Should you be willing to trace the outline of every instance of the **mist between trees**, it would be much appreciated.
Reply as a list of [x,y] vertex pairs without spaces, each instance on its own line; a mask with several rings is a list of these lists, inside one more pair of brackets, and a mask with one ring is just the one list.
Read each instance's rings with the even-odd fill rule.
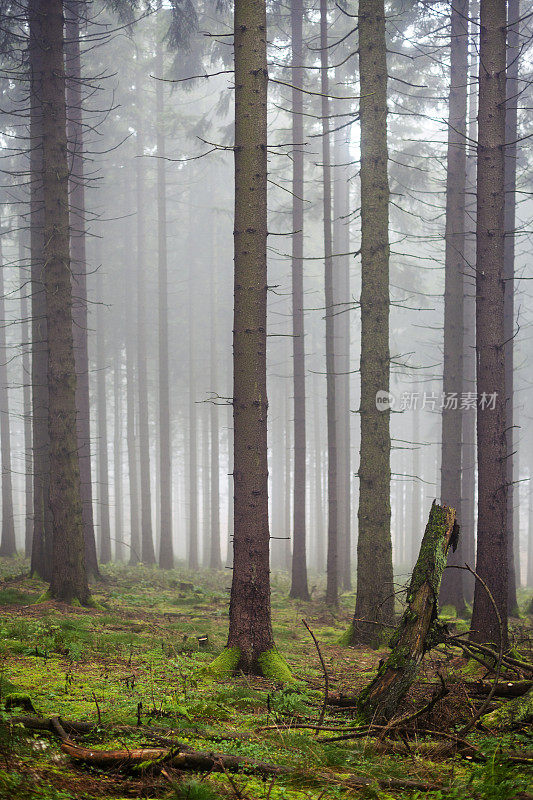
[[[0,337],[2,492],[2,556],[24,553],[56,598],[90,603],[89,583],[108,561],[233,571],[229,648],[239,651],[241,667],[254,670],[273,646],[269,600],[269,569],[291,573],[293,599],[322,594],[335,607],[340,593],[356,589],[355,620],[350,641],[366,643],[376,635],[372,625],[393,622],[395,585],[406,582],[417,556],[427,514],[434,497],[457,510],[462,536],[451,562],[473,566],[488,584],[503,622],[518,611],[517,588],[533,585],[533,513],[529,360],[531,353],[531,16],[519,0],[445,3],[271,3],[237,0],[235,11],[223,4],[31,1],[2,4],[2,134]],[[496,641],[495,609],[470,574],[446,571],[440,601],[461,613],[474,601],[473,638]],[[251,646],[250,630],[263,631]]]

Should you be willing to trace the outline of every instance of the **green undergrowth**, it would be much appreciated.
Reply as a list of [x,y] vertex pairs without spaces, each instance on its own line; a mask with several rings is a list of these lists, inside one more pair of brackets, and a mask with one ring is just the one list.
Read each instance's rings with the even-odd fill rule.
[[[477,765],[458,760],[434,763],[414,755],[407,758],[375,753],[364,739],[328,743],[334,732],[316,735],[312,729],[286,729],[287,721],[315,724],[323,703],[324,677],[314,644],[301,622],[304,616],[318,640],[327,666],[331,693],[353,694],[372,678],[385,651],[339,646],[339,637],[349,626],[353,615],[354,593],[343,594],[338,610],[329,608],[323,603],[323,583],[311,580],[312,602],[288,601],[289,581],[287,574],[274,574],[272,600],[275,650],[264,656],[264,677],[234,674],[237,653],[227,650],[228,573],[189,573],[185,569],[163,572],[154,568],[109,566],[103,570],[104,580],[91,586],[95,608],[65,606],[46,599],[46,584],[26,576],[28,564],[0,559],[0,800],[88,800],[146,796],[180,800],[210,800],[240,797],[250,800],[313,800],[350,796],[343,784],[353,774],[379,779],[388,777],[442,783],[446,788],[439,793],[394,792],[379,789],[377,784],[356,793],[356,797],[478,797],[490,800],[509,800],[527,785],[525,770],[500,767],[497,740],[475,734],[473,742],[492,756],[488,763]],[[142,725],[173,730],[178,741],[200,750],[230,754],[291,767],[293,774],[270,781],[246,774],[181,775],[167,779],[76,767],[62,754],[57,740],[42,731],[30,732],[6,724],[13,715],[29,713],[23,706],[4,709],[8,693],[27,697],[39,715],[101,723],[99,729],[79,741],[94,750],[160,746],[135,728],[139,719]],[[324,721],[329,727],[359,724],[354,712],[328,711]],[[517,740],[511,732],[501,739],[507,749],[532,748],[529,739]],[[461,666],[447,665],[449,675],[461,676]],[[128,731],[111,729],[112,724],[132,726]],[[479,666],[469,668],[478,676]]]

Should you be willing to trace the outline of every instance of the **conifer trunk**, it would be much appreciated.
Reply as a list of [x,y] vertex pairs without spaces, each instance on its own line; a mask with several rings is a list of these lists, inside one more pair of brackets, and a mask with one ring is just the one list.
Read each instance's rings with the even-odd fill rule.
[[[477,187],[476,324],[477,386],[478,397],[477,426],[478,482],[478,533],[476,571],[489,587],[501,617],[504,639],[507,644],[507,604],[508,584],[506,438],[504,343],[504,160],[506,81],[506,0],[480,0],[480,49]],[[471,628],[471,636],[474,641],[499,643],[500,630],[497,618],[484,587],[476,580]]]
[[123,498],[122,475],[122,368],[121,362],[122,342],[115,344],[113,378],[114,411],[113,456],[114,486],[114,528],[115,550],[115,562],[124,562],[123,525]]
[[0,547],[0,556],[16,556],[16,546],[14,520],[11,460],[11,443],[7,364],[8,360],[6,348],[5,288],[2,243],[0,238],[0,436],[1,470],[2,517]]
[[[25,277],[21,286],[21,322],[22,356],[22,375],[23,397],[25,479],[25,524],[24,549],[26,558],[31,558],[33,533],[33,486],[32,426],[31,376],[29,321],[29,314],[26,281]],[[27,259],[24,246],[25,234],[21,231],[19,235],[19,265],[22,275],[26,267]]]
[[[377,407],[377,393],[389,391],[390,352],[389,347],[389,245],[388,230],[389,206],[387,123],[387,69],[384,0],[359,0],[359,57],[360,79],[361,171],[361,399],[360,404],[361,438],[360,448],[357,571],[357,591],[354,619],[367,619],[388,624],[392,623],[394,608],[392,554],[390,527],[390,410]],[[377,627],[354,622],[352,642],[375,640]]]
[[198,515],[198,451],[196,389],[195,339],[196,333],[195,319],[193,310],[195,299],[192,258],[189,262],[189,273],[188,277],[189,291],[188,316],[189,343],[188,350],[188,403],[189,425],[188,450],[188,485],[189,507],[187,560],[189,569],[197,570],[199,566]]
[[98,488],[99,550],[100,562],[105,565],[111,561],[111,535],[109,505],[109,474],[108,441],[107,408],[107,398],[106,383],[107,373],[105,332],[104,285],[102,273],[102,265],[98,263],[97,284],[97,351],[96,355],[97,369],[97,419],[98,441],[97,451],[98,465]]
[[[219,420],[218,403],[214,398],[210,405],[209,417],[210,439],[210,540],[209,567],[215,570],[220,570],[222,566],[220,547],[220,495]],[[215,254],[215,262],[214,271],[211,281],[210,300],[210,376],[211,392],[216,393],[218,384],[218,349],[217,302],[218,276],[219,262]],[[215,237],[215,253],[218,253],[218,243]],[[217,231],[215,222],[215,236]]]

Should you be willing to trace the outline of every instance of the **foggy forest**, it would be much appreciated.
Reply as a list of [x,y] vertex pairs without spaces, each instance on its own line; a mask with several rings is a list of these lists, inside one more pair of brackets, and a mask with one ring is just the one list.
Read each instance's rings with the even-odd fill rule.
[[523,0],[0,0],[0,798],[8,800],[83,800],[135,798],[194,800],[340,800],[344,797],[533,800],[533,414],[529,405],[533,351],[533,9]]

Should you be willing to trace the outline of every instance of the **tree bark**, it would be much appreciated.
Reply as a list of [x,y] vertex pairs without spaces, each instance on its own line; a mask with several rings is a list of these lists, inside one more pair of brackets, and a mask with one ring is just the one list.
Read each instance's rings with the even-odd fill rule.
[[[209,413],[210,441],[210,539],[209,565],[210,569],[218,570],[222,569],[220,539],[220,483],[219,430],[219,406],[216,397],[218,382],[218,329],[217,322],[218,300],[218,270],[220,266],[216,254],[215,257],[215,267],[211,281],[210,298],[210,378],[212,397]],[[215,237],[215,255],[218,251],[218,243]],[[215,236],[217,230],[215,221]]]
[[94,528],[91,465],[91,447],[89,381],[86,246],[85,223],[84,142],[79,14],[81,7],[79,0],[65,3],[65,50],[67,78],[66,87],[67,119],[67,129],[70,163],[69,189],[70,205],[70,251],[73,286],[73,335],[76,370],[76,393],[78,448],[82,497],[82,513],[84,534],[86,566],[88,573],[95,577],[99,575]]
[[530,470],[529,481],[528,508],[528,529],[527,552],[526,586],[531,587],[533,586],[533,474]]
[[[354,619],[372,619],[388,624],[392,623],[394,608],[392,553],[390,526],[390,410],[377,408],[377,393],[389,391],[390,352],[389,347],[389,246],[388,231],[389,203],[387,125],[387,72],[384,0],[361,0],[359,7],[359,38],[361,157],[361,392],[360,410],[361,430],[359,482],[357,593]],[[374,640],[377,628],[358,623],[353,626],[353,642]]]
[[306,411],[305,361],[303,265],[304,187],[304,156],[303,95],[302,91],[304,75],[303,62],[303,0],[291,0],[291,17],[292,67],[290,80],[293,85],[291,102],[293,147],[292,154],[292,257],[291,261],[292,301],[293,388],[294,462],[294,483],[292,540],[293,546],[290,597],[308,600],[306,538]]
[[36,13],[40,14],[42,74],[41,90],[43,134],[43,170],[42,174],[44,214],[43,266],[48,337],[48,428],[50,443],[50,501],[53,523],[52,567],[50,593],[54,598],[66,601],[78,600],[84,605],[90,600],[86,572],[76,418],[76,377],[73,344],[72,293],[70,271],[69,232],[68,175],[66,123],[63,16],[62,0],[40,0]]
[[109,475],[108,442],[107,409],[107,397],[106,382],[107,374],[105,328],[105,312],[103,304],[105,294],[101,263],[97,267],[97,329],[97,352],[96,356],[97,370],[97,419],[98,441],[97,455],[98,461],[98,490],[99,550],[100,562],[105,565],[111,561],[111,535],[109,505]]
[[7,366],[8,360],[6,346],[6,331],[4,269],[2,247],[2,243],[0,238],[0,443],[2,478],[2,516],[0,550],[0,556],[16,556],[16,546],[14,520],[11,460],[11,444],[10,421]]
[[[478,530],[476,570],[492,592],[503,626],[504,644],[507,644],[508,555],[506,523],[507,497],[506,453],[504,291],[504,160],[506,81],[506,4],[504,0],[480,0],[480,49],[477,188],[476,327],[477,382]],[[487,593],[480,582],[476,581],[471,629],[472,640],[499,644],[500,625]]]
[[[130,532],[130,566],[141,562],[141,545],[140,516],[136,427],[135,400],[135,367],[134,360],[135,336],[134,303],[126,303],[126,325],[127,331],[126,344],[126,387],[127,441],[129,484]],[[125,246],[124,253],[128,252]]]
[[[168,341],[168,286],[167,241],[166,185],[165,141],[164,120],[164,82],[156,80],[157,149],[158,259],[158,278],[159,342],[158,356],[159,362],[159,435],[160,509],[160,535],[159,566],[163,569],[172,569],[174,564],[172,533],[172,472],[171,453],[172,443],[170,417],[169,364]],[[156,58],[156,73],[162,77],[164,72],[162,44],[158,42]]]
[[[32,550],[33,528],[33,466],[32,443],[32,416],[30,345],[29,322],[29,312],[27,295],[26,278],[21,281],[21,322],[22,360],[23,413],[25,476],[25,533],[24,537],[25,549],[25,557],[30,559]],[[27,257],[24,246],[25,240],[25,231],[19,231],[19,267],[23,276],[27,263]]]
[[[464,293],[465,256],[466,150],[467,89],[468,83],[468,32],[469,0],[456,0],[451,6],[450,84],[449,103],[446,200],[445,261],[443,391],[445,403],[442,413],[441,501],[461,513],[462,415],[460,398],[463,389]],[[454,607],[459,617],[465,612],[462,570],[453,569],[446,572],[442,580],[440,603]],[[461,541],[451,559],[452,564],[463,565],[464,561]]]
[[333,269],[332,246],[330,132],[329,114],[330,116],[328,65],[328,35],[327,0],[320,0],[320,53],[323,181],[323,215],[325,270],[324,274],[326,335],[327,433],[328,467],[327,478],[328,516],[326,601],[335,606],[338,602],[339,572],[339,555],[337,497],[337,451],[336,388],[335,339],[335,311],[333,287]]
[[188,349],[188,403],[189,425],[188,450],[189,467],[188,480],[189,509],[188,532],[188,547],[187,558],[189,570],[197,570],[199,566],[198,515],[198,451],[196,392],[196,350],[195,299],[193,266],[191,258],[189,262],[188,287],[189,293],[188,316],[189,344]]
[[114,401],[113,465],[114,477],[114,528],[115,550],[115,559],[118,563],[125,561],[124,552],[123,505],[122,470],[122,368],[121,360],[122,343],[118,341],[115,345],[113,377],[114,381],[113,389]]
[[140,463],[141,511],[141,558],[143,563],[150,565],[156,562],[153,542],[150,471],[150,454],[147,362],[146,348],[147,338],[145,301],[146,293],[145,281],[146,257],[145,224],[145,196],[146,192],[144,158],[144,132],[142,103],[141,68],[137,52],[136,80],[137,126],[136,157],[137,249],[137,375]]

